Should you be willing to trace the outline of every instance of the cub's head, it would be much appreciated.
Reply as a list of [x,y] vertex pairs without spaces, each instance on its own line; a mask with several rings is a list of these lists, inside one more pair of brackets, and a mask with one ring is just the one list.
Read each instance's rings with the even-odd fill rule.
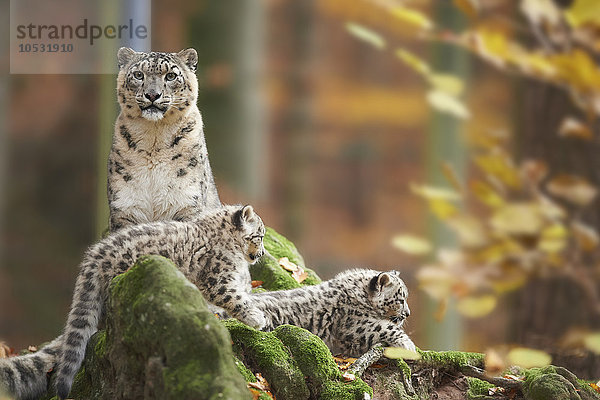
[[402,323],[410,314],[410,310],[407,302],[408,290],[398,271],[389,271],[387,272],[382,272],[375,276],[369,281],[368,292],[369,300],[374,309],[381,315],[395,322]]
[[120,48],[117,55],[119,70],[117,81],[118,100],[122,110],[128,117],[142,117],[151,121],[158,121],[168,116],[186,113],[190,106],[196,104],[198,87],[197,79],[195,73],[198,60],[197,52],[192,48],[173,53],[149,52],[151,53],[137,52],[129,48]]
[[237,210],[233,215],[233,223],[237,231],[240,235],[241,245],[247,261],[252,263],[258,260],[264,253],[263,239],[265,234],[265,228],[262,220],[254,211],[252,206],[247,205]]

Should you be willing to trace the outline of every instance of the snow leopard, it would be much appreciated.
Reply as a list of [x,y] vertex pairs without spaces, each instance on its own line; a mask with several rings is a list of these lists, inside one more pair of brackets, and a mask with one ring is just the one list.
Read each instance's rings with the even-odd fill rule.
[[380,272],[368,269],[353,269],[341,273],[332,279],[317,285],[288,290],[252,294],[250,298],[252,305],[264,312],[267,321],[264,330],[271,330],[282,324],[290,324],[305,328],[321,338],[334,353],[342,353],[346,355],[360,356],[376,344],[401,347],[415,351],[415,345],[403,329],[403,323],[410,314],[410,309],[407,302],[408,290],[398,271]]
[[199,288],[206,300],[224,308],[230,315],[257,329],[263,328],[266,322],[263,312],[249,302],[251,282],[248,266],[264,254],[263,238],[266,230],[261,219],[251,206],[224,206],[218,209],[206,211],[191,221],[165,221],[136,225],[123,228],[90,247],[85,253],[76,282],[71,308],[62,335],[38,352],[31,355],[0,360],[0,387],[4,386],[9,393],[19,399],[37,398],[47,390],[47,373],[55,363],[56,391],[60,399],[65,399],[70,391],[74,377],[82,362],[87,342],[98,327],[107,298],[109,285],[113,277],[126,271],[141,255],[156,254],[172,259],[188,280]]
[[221,204],[210,165],[204,136],[202,116],[197,106],[198,84],[195,72],[198,61],[197,52],[191,48],[175,53],[153,52],[137,52],[129,48],[120,48],[117,55],[119,70],[117,78],[117,97],[121,110],[116,120],[111,150],[108,159],[108,175],[107,190],[110,214],[110,232],[129,225],[165,220],[187,221],[207,209],[218,208]]

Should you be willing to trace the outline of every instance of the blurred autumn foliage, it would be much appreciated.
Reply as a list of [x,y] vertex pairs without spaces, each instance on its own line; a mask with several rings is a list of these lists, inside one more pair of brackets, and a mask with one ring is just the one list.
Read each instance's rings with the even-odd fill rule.
[[[586,219],[587,211],[596,205],[599,182],[570,172],[558,171],[546,160],[514,156],[514,135],[491,128],[468,136],[469,160],[468,177],[459,177],[450,163],[441,166],[449,184],[445,187],[411,184],[411,191],[426,202],[431,212],[456,235],[457,245],[452,248],[437,248],[426,239],[412,234],[401,234],[393,238],[393,244],[406,253],[427,257],[428,262],[416,273],[421,288],[440,303],[439,313],[443,313],[450,298],[455,297],[458,311],[467,317],[478,318],[493,312],[500,297],[540,278],[553,277],[570,281],[578,287],[590,313],[596,319],[600,318],[600,254],[598,226]],[[468,27],[458,33],[438,28],[421,2],[377,2],[397,23],[410,27],[420,40],[444,42],[465,49],[490,66],[502,72],[553,86],[563,91],[572,104],[573,112],[565,115],[557,130],[547,134],[589,143],[598,142],[597,129],[600,112],[600,70],[597,63],[600,58],[600,3],[596,0],[557,1],[547,0],[522,0],[508,5],[504,2],[469,0],[456,0],[452,3],[468,17]],[[426,99],[433,109],[467,121],[473,115],[462,99],[465,83],[457,76],[435,71],[424,58],[403,47],[404,36],[378,33],[376,24],[372,25],[347,23],[347,32],[400,59],[427,83]],[[577,339],[593,352],[600,353],[600,333],[589,331],[579,332]]]

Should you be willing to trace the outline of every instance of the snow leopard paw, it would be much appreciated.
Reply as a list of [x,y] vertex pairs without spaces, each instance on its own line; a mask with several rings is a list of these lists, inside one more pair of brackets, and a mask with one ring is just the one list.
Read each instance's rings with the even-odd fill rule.
[[254,328],[259,330],[263,329],[266,325],[266,321],[265,314],[260,310],[256,308],[250,310],[243,316],[242,322]]

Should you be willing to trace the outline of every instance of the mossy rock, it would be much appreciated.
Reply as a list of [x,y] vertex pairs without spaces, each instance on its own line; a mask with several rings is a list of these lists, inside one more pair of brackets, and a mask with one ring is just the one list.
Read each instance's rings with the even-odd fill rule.
[[591,388],[587,383],[580,380],[572,373],[564,368],[551,365],[541,368],[533,368],[521,371],[525,378],[523,387],[525,398],[529,400],[553,399],[560,400],[596,400],[600,399],[600,395]]
[[356,400],[365,398],[365,392],[372,396],[372,389],[360,379],[349,382],[344,382],[341,374],[327,346],[315,335],[302,328],[289,325],[282,325],[272,332],[261,332],[247,326],[235,320],[228,320],[223,323],[228,328],[234,343],[234,352],[255,372],[260,372],[269,383],[277,399],[287,399]]
[[97,332],[89,342],[83,367],[76,378],[71,395],[73,399],[112,399],[116,398],[139,399],[251,399],[243,376],[235,363],[229,335],[223,326],[206,307],[206,303],[198,289],[183,276],[171,261],[159,256],[147,256],[140,259],[133,268],[113,280],[107,308],[106,331]]
[[[264,241],[266,253],[257,263],[253,264],[250,268],[251,275],[253,280],[263,281],[262,287],[268,290],[284,290],[296,288],[306,285],[320,284],[321,280],[315,272],[306,267],[304,260],[293,243],[275,231],[275,230],[267,226]],[[292,276],[290,272],[282,268],[279,264],[279,259],[286,257],[292,262],[302,268],[308,273],[308,277],[301,283],[298,283]]]

